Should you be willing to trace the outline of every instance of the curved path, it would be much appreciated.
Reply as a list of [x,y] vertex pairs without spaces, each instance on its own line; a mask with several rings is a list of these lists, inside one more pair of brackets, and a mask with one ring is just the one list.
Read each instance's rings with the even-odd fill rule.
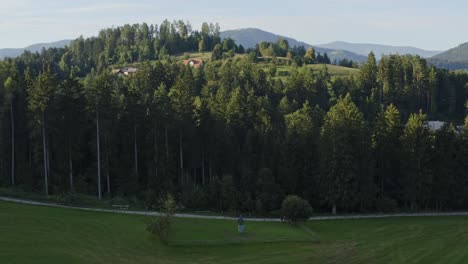
[[[152,216],[160,216],[162,213],[151,211],[138,211],[122,210],[104,209],[84,207],[67,206],[58,204],[42,202],[33,201],[21,199],[4,197],[0,197],[0,201],[17,203],[31,205],[64,208],[81,210],[85,211],[102,212],[122,214]],[[356,219],[382,218],[397,217],[417,217],[440,216],[468,216],[468,212],[451,212],[449,213],[409,213],[387,214],[366,214],[358,215],[336,216],[316,216],[309,219],[311,221],[325,220]],[[238,220],[234,217],[199,215],[193,214],[176,214],[175,217],[186,218],[212,219],[231,220]],[[281,220],[277,218],[244,218],[248,221],[271,222],[280,222]]]

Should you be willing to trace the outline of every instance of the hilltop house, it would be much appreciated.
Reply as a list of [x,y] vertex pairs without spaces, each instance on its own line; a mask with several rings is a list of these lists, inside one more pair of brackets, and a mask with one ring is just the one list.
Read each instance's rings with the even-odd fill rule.
[[447,122],[437,121],[428,121],[426,127],[429,129],[433,131],[437,131],[441,129],[446,123]]
[[[425,127],[433,131],[437,131],[443,128],[447,123],[448,122],[438,121],[428,121]],[[455,127],[456,131],[460,133],[463,131],[463,126],[461,125]]]
[[203,60],[191,59],[187,59],[189,60],[184,60],[183,63],[185,65],[189,65],[195,68],[199,68],[204,66],[204,62]]
[[128,76],[136,73],[138,70],[137,68],[129,67],[122,67],[124,68],[117,69],[113,69],[112,72],[113,74],[121,76]]

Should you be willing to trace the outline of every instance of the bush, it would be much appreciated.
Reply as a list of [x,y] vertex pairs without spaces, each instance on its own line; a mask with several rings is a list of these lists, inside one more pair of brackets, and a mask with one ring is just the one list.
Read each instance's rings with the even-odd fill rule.
[[311,206],[310,206],[309,202],[295,195],[289,195],[283,200],[282,205],[282,213],[285,218],[289,221],[293,223],[300,221],[307,220],[311,216],[313,211]]
[[187,188],[184,188],[180,196],[180,200],[179,200],[184,207],[191,210],[201,210],[205,209],[209,207],[209,200],[206,194],[205,190],[197,186],[193,187]]
[[58,197],[58,202],[68,206],[79,205],[83,204],[83,202],[80,196],[72,192],[61,195],[61,196]]
[[390,198],[385,197],[377,200],[376,201],[375,203],[376,207],[376,211],[383,213],[387,213],[396,212],[398,211],[398,203],[394,200]]
[[154,190],[150,189],[149,189],[142,192],[142,199],[144,206],[145,209],[147,210],[151,210],[155,208],[157,206],[158,202],[158,198],[157,194]]
[[129,203],[129,201],[125,198],[117,196],[113,197],[110,201],[111,205],[128,205]]
[[173,217],[175,213],[177,208],[176,203],[174,199],[171,195],[168,195],[166,199],[162,203],[162,211],[163,211],[161,216],[153,219],[147,226],[146,230],[159,238],[163,244],[168,245],[171,228]]
[[151,220],[151,221],[147,226],[146,230],[152,234],[158,237],[162,243],[166,245],[168,244],[171,225],[171,221],[169,218],[163,217],[158,217],[160,218],[155,218]]

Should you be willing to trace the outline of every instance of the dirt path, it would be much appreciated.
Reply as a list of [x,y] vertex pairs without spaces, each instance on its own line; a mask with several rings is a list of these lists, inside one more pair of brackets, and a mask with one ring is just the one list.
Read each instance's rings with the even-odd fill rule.
[[[312,221],[350,219],[361,219],[378,218],[401,217],[418,217],[441,216],[468,216],[468,212],[453,212],[449,213],[409,213],[387,214],[368,214],[358,215],[336,216],[318,216],[312,217],[308,220]],[[151,211],[141,211],[119,210],[105,209],[82,207],[67,206],[51,203],[33,201],[14,198],[0,197],[0,201],[11,202],[30,205],[54,207],[81,210],[85,211],[102,212],[133,215],[158,216],[162,213]],[[213,216],[190,214],[176,214],[175,217],[186,218],[211,219],[232,220],[236,220],[238,218],[222,216]],[[247,221],[270,222],[278,222],[282,220],[276,218],[246,218]]]

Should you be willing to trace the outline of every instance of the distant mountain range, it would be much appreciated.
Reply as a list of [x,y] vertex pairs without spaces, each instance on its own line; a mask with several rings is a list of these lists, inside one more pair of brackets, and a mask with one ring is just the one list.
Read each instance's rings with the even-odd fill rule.
[[[254,28],[248,28],[246,29],[230,30],[221,32],[221,38],[231,38],[236,41],[236,44],[240,45],[240,44],[246,48],[254,48],[256,44],[264,41],[269,42],[276,42],[280,37],[288,41],[291,47],[298,46],[304,46],[306,49],[313,46],[310,44],[299,41],[295,39],[284,36],[279,35],[258,29]],[[325,51],[333,62],[335,60],[339,61],[346,58],[346,59],[361,62],[365,61],[367,59],[367,55],[363,56],[349,51],[338,49],[332,49],[317,47],[314,46],[316,52],[325,53]]]
[[372,51],[375,55],[378,60],[384,55],[398,54],[403,55],[409,54],[412,55],[418,55],[424,58],[429,58],[434,56],[443,52],[444,51],[430,51],[408,46],[394,46],[374,44],[356,43],[351,43],[338,41],[326,44],[318,45],[316,46],[318,47],[336,50],[345,50],[361,55],[366,56]]
[[451,70],[468,70],[468,42],[467,42],[440,54],[439,54],[429,59],[428,58],[428,62],[436,66],[441,68],[445,68]]
[[44,43],[34,44],[24,48],[14,48],[0,49],[0,59],[3,59],[8,57],[13,58],[19,56],[25,51],[27,50],[33,52],[38,52],[42,50],[44,47],[45,49],[52,48],[62,48],[70,44],[71,40],[60,40],[62,41],[58,41],[49,43]]

